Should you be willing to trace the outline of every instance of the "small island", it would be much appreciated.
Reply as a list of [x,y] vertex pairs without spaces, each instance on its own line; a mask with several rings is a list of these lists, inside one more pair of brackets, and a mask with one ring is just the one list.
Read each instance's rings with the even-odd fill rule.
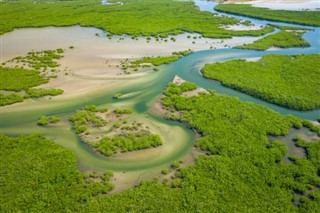
[[76,133],[80,135],[82,141],[88,144],[95,150],[106,156],[110,156],[119,152],[126,152],[160,146],[162,144],[161,137],[156,134],[152,134],[148,126],[144,126],[143,123],[131,120],[130,115],[133,111],[128,108],[121,109],[117,108],[110,112],[105,108],[99,109],[94,105],[86,107],[70,117],[69,120],[73,122]]

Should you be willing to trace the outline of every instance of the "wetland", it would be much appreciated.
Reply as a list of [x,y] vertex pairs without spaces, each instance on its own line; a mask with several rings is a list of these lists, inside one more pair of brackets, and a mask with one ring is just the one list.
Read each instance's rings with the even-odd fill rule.
[[[14,91],[15,84],[1,82],[1,96],[13,94],[32,94],[22,102],[1,107],[1,131],[2,151],[1,156],[10,156],[3,162],[1,179],[5,183],[0,187],[8,192],[15,186],[16,168],[8,166],[10,161],[25,158],[32,171],[42,173],[31,188],[22,182],[20,186],[28,188],[28,198],[23,201],[25,206],[14,206],[12,199],[15,192],[2,196],[7,202],[1,205],[1,210],[42,211],[47,202],[59,203],[64,192],[63,187],[67,185],[68,197],[61,205],[52,205],[45,211],[91,211],[95,210],[122,211],[170,210],[185,211],[211,209],[215,212],[255,210],[268,211],[277,210],[294,212],[312,210],[318,208],[320,180],[319,175],[319,126],[320,110],[317,104],[301,108],[296,102],[284,104],[257,96],[229,85],[205,78],[200,71],[208,64],[222,64],[240,60],[246,63],[272,56],[285,57],[289,55],[314,56],[309,63],[312,82],[305,96],[316,102],[319,98],[318,65],[320,27],[308,26],[309,30],[299,36],[309,43],[302,48],[289,46],[277,49],[272,48],[265,51],[234,49],[241,45],[252,43],[280,31],[271,32],[274,24],[289,27],[300,27],[304,26],[223,14],[227,21],[221,21],[227,26],[248,22],[254,27],[238,31],[219,31],[216,37],[199,25],[197,30],[191,23],[185,32],[173,32],[177,27],[165,30],[166,36],[159,33],[164,26],[152,27],[143,34],[142,28],[124,30],[115,24],[101,27],[105,30],[83,26],[53,27],[48,25],[73,25],[77,20],[71,19],[62,23],[46,20],[36,28],[29,28],[13,29],[8,27],[2,29],[1,42],[1,60],[7,68],[1,68],[1,72],[9,73],[4,69],[27,69],[11,59],[18,57],[20,61],[31,52],[54,51],[63,51],[63,57],[57,57],[54,66],[44,70],[32,71],[32,75],[38,75],[38,81],[22,88],[23,84],[16,82],[20,90]],[[54,173],[57,179],[51,181],[53,188],[47,188],[44,194],[39,195],[39,202],[32,202],[35,191],[43,190],[41,182]],[[208,11],[200,15],[204,20],[210,16],[216,3],[200,1],[195,1],[201,10]],[[154,144],[134,148],[129,143],[151,135]],[[87,110],[97,105],[96,114],[76,119],[71,117]],[[105,7],[134,7],[129,0],[119,4],[106,4]],[[177,76],[191,84],[178,85],[171,83]],[[58,95],[49,96],[43,90],[62,89]],[[188,11],[199,10],[190,3],[185,3]],[[254,194],[255,198],[246,202],[247,194]],[[22,167],[23,175],[29,175],[27,167]],[[33,161],[43,161],[43,165],[34,166]],[[37,150],[37,157],[31,158],[33,150]],[[181,7],[184,3],[174,3],[174,7]],[[44,167],[57,163],[51,170]],[[310,83],[307,78],[307,83],[301,82],[301,88]],[[292,140],[298,136],[301,140],[296,143]],[[146,8],[153,8],[153,4],[145,4]],[[123,109],[129,109],[130,113],[121,113]],[[209,187],[210,195],[203,197]],[[112,141],[118,146],[108,147]],[[54,2],[53,12],[59,7]],[[46,153],[52,157],[45,161]],[[48,79],[52,72],[56,77]],[[29,65],[28,70],[37,69]],[[69,7],[77,4],[71,1]],[[151,35],[156,31],[160,36]],[[31,27],[38,24],[27,23]],[[268,195],[270,200],[263,200]],[[303,79],[306,75],[297,78]]]

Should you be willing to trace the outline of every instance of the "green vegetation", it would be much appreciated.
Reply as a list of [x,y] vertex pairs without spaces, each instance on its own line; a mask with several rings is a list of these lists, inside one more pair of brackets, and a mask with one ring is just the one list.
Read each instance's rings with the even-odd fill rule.
[[124,109],[120,109],[118,108],[113,111],[118,115],[126,114],[130,114],[134,111],[133,110],[129,108]]
[[39,120],[38,119],[37,124],[43,126],[48,124],[49,122],[49,120],[47,116],[41,116]]
[[175,52],[172,53],[172,56],[166,56],[150,57],[146,57],[142,59],[134,61],[131,62],[131,68],[139,66],[142,64],[148,63],[154,65],[154,66],[158,66],[164,64],[168,64],[173,62],[184,56],[186,56],[192,53],[193,51],[189,49],[188,50]]
[[175,169],[179,168],[180,166],[180,162],[178,161],[174,161],[171,165],[172,168]]
[[277,28],[281,30],[297,31],[301,30],[302,31],[312,31],[313,29],[305,27],[301,27],[289,26],[284,26],[276,24],[267,24],[269,25]]
[[[27,56],[19,56],[5,62],[2,64],[14,66],[15,67],[6,67],[0,66],[0,90],[11,91],[15,91],[6,95],[1,93],[0,94],[0,106],[3,106],[19,102],[23,102],[24,99],[31,98],[36,98],[49,95],[54,96],[64,93],[62,89],[49,89],[31,88],[49,82],[49,78],[56,77],[49,75],[47,71],[56,72],[54,68],[60,65],[55,61],[63,57],[64,50],[60,48],[56,50],[34,51],[28,53]],[[25,69],[27,68],[31,68],[35,70]],[[15,92],[19,92],[24,91],[21,93],[13,93]],[[19,68],[17,67],[22,66]]]
[[146,57],[142,59],[131,62],[132,66],[135,67],[139,66],[139,65],[147,63],[151,64],[155,66],[159,66],[159,65],[172,63],[174,61],[178,60],[180,57],[177,55],[174,55],[170,56],[166,56],[150,57]]
[[169,169],[167,168],[163,168],[161,172],[163,173],[161,174],[165,174],[164,175],[169,173]]
[[170,82],[169,85],[164,92],[165,95],[172,95],[170,94],[180,95],[184,92],[191,91],[195,89],[196,89],[197,85],[191,82],[185,82],[180,85],[175,84]]
[[46,71],[51,70],[49,71],[56,72],[55,68],[60,66],[57,62],[56,60],[61,59],[63,56],[64,50],[60,48],[55,50],[34,51],[28,52],[26,56],[19,56],[5,62],[6,64],[9,63],[13,63],[16,65],[21,65],[22,68],[25,68],[27,65],[27,68],[31,68],[37,70]]
[[248,94],[288,108],[300,110],[312,110],[320,107],[320,87],[319,83],[320,69],[320,54],[314,54],[312,55],[294,55],[290,56],[282,55],[269,55],[265,56],[256,62],[248,62],[244,60],[234,60],[221,63],[209,64],[202,68],[202,72],[206,78],[214,79],[222,82],[223,85],[239,90]]
[[[180,112],[179,120],[185,122],[203,135],[195,144],[210,154],[199,158],[196,165],[182,170],[176,175],[182,179],[181,188],[177,189],[165,188],[167,201],[161,204],[157,203],[159,209],[162,204],[165,208],[177,209],[187,200],[189,204],[182,207],[187,211],[192,209],[200,211],[210,208],[215,212],[252,211],[266,211],[295,212],[316,211],[320,204],[316,198],[319,192],[320,179],[318,175],[319,166],[320,141],[314,143],[306,148],[307,153],[314,153],[305,159],[293,158],[292,164],[286,164],[280,163],[288,149],[281,143],[268,141],[267,134],[274,135],[284,135],[293,124],[301,123],[300,120],[291,116],[283,116],[268,109],[254,104],[242,102],[238,99],[212,93],[187,98],[170,91],[176,91],[171,83],[166,90],[166,96],[162,99],[165,106]],[[141,187],[147,191],[152,191],[154,197],[159,196],[162,187],[157,184],[149,184]],[[119,197],[136,201],[140,198],[135,198],[127,193]],[[301,199],[295,196],[296,191],[301,194]],[[314,190],[313,195],[308,196],[310,190]],[[135,210],[141,210],[137,204]],[[293,205],[296,198],[298,205]],[[249,193],[253,199],[248,200]],[[134,193],[141,192],[139,188]],[[151,200],[152,196],[147,196]]]
[[115,99],[119,99],[123,94],[120,92],[116,93],[113,95],[114,100]]
[[119,152],[117,151],[126,152],[145,149],[152,147],[156,147],[162,145],[162,143],[161,139],[159,135],[152,134],[151,135],[149,131],[143,130],[145,131],[141,131],[134,133],[130,133],[124,134],[110,138],[111,137],[106,137],[102,138],[102,140],[97,143],[91,143],[91,145],[104,155],[109,156],[110,156]]
[[56,123],[60,121],[61,120],[60,117],[54,116],[50,116],[49,119],[49,123]]
[[[122,68],[127,74],[129,73],[131,73],[126,70],[129,68],[133,69],[133,71],[138,71],[138,68],[141,67],[145,68],[148,67],[155,66],[159,66],[165,64],[169,64],[177,60],[182,57],[186,56],[192,53],[193,51],[189,49],[183,51],[173,52],[171,56],[166,56],[148,57],[144,57],[144,58],[133,61],[130,61],[126,60],[123,62],[122,63]],[[156,67],[153,68],[154,71],[158,71],[158,68]]]
[[236,46],[235,48],[244,49],[264,50],[268,49],[272,47],[284,48],[299,47],[309,47],[310,43],[308,42],[302,37],[306,30],[302,30],[301,28],[287,27],[281,26],[281,31],[275,34],[272,34],[258,40],[251,44],[245,44],[240,46]]
[[36,98],[46,96],[56,96],[61,94],[65,91],[61,89],[49,89],[35,88],[31,88],[27,90],[27,96],[26,94],[25,98]]
[[191,49],[187,49],[189,50],[177,51],[173,52],[172,55],[177,55],[183,57],[181,56],[186,56],[192,53],[193,51]]
[[47,79],[39,75],[39,71],[22,69],[23,68],[15,68],[1,67],[0,65],[0,88],[1,90],[16,91],[20,91],[28,89],[31,87],[37,86],[45,83],[49,83]]
[[37,122],[37,124],[42,126],[46,125],[50,123],[56,123],[60,121],[61,120],[60,117],[54,116],[48,116],[50,117],[45,116],[41,116]]
[[[97,151],[107,156],[110,156],[119,152],[125,152],[150,148],[160,146],[162,143],[160,136],[152,133],[140,123],[133,122],[132,125],[121,125],[128,123],[127,116],[133,112],[132,109],[116,109],[111,113],[102,115],[102,113],[107,113],[107,110],[100,110],[94,105],[86,107],[82,110],[71,116],[68,120],[72,121],[77,134],[79,134],[84,142],[88,144]],[[106,136],[104,133],[105,130],[112,131],[110,136]],[[94,132],[95,137],[94,139],[90,133],[91,131]],[[102,118],[104,115],[105,119]]]
[[97,126],[95,127],[100,127],[104,125],[104,121],[101,117],[96,115],[95,111],[87,110],[89,109],[85,109],[78,112],[70,117],[69,120],[73,122],[74,128],[78,134],[83,133],[88,129],[88,125]]
[[315,132],[320,136],[320,126],[315,125],[309,121],[305,120],[306,121],[302,121],[304,122],[302,123],[304,127],[308,128],[309,130]]
[[197,32],[201,34],[205,37],[220,37],[229,38],[233,36],[256,35],[261,35],[273,30],[272,27],[267,27],[261,30],[247,31],[231,31],[220,28],[220,24],[236,24],[240,21],[232,18],[213,15],[209,12],[202,12],[197,9],[193,2],[187,1],[157,0],[150,1],[148,0],[120,0],[125,4],[116,4],[102,5],[100,0],[76,0],[66,1],[52,0],[49,5],[47,1],[41,0],[36,3],[32,0],[18,0],[14,1],[4,1],[0,2],[1,6],[0,16],[2,21],[0,25],[0,35],[10,31],[15,28],[30,27],[57,26],[66,26],[77,25],[95,27],[100,28],[108,32],[110,36],[117,34],[128,34],[135,38],[139,36],[152,36],[167,37],[170,35],[176,35],[185,32]]
[[298,24],[316,26],[320,26],[320,11],[296,11],[276,10],[272,10],[265,8],[260,8],[245,4],[220,4],[215,7],[215,10],[228,13],[245,16],[261,19],[269,20],[274,21],[279,21]]
[[13,93],[8,95],[3,95],[5,94],[0,93],[0,106],[3,106],[12,104],[20,102],[23,102],[24,98],[23,96]]
[[76,167],[76,156],[69,150],[65,149],[40,135],[36,134],[14,138],[5,136],[0,133],[0,177],[1,181],[0,190],[0,212],[63,212],[79,212],[88,200],[98,195],[103,195],[109,192],[113,187],[109,180],[112,175],[109,171],[102,173],[91,173],[85,174],[78,171]]

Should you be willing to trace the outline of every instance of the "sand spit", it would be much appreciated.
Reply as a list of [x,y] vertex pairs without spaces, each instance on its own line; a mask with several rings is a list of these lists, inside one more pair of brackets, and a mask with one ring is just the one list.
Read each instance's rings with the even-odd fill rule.
[[224,29],[229,30],[237,31],[252,30],[259,30],[263,27],[262,26],[252,25],[248,25],[241,24],[237,25],[227,25],[223,27]]
[[223,3],[233,3],[246,4],[250,4],[254,6],[255,7],[267,8],[275,10],[297,10],[295,11],[304,10],[320,10],[320,4],[318,0],[252,0],[224,0]]

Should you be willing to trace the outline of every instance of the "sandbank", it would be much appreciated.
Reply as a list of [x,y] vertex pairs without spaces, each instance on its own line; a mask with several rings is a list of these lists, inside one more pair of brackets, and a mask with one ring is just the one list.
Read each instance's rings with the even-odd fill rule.
[[257,30],[261,29],[261,26],[253,25],[248,26],[246,25],[227,25],[223,27],[225,28],[224,29],[236,31],[251,30]]
[[255,1],[249,0],[225,0],[224,3],[233,3],[246,4],[250,4],[255,7],[267,8],[275,10],[297,10],[295,11],[304,10],[320,10],[320,4],[318,0],[253,0]]
[[[23,56],[33,50],[37,51],[61,48],[65,49],[64,58],[59,60],[61,73],[58,73],[58,79],[51,79],[49,83],[39,87],[48,88],[62,88],[65,92],[61,96],[53,97],[56,99],[63,97],[82,95],[89,92],[96,91],[107,88],[116,88],[120,84],[124,85],[133,78],[139,78],[144,75],[149,75],[153,73],[150,71],[126,74],[121,69],[121,62],[125,60],[135,60],[147,56],[161,56],[170,55],[175,51],[180,51],[190,49],[197,51],[213,48],[224,48],[236,46],[245,43],[251,43],[260,37],[235,37],[231,39],[214,39],[202,38],[197,34],[184,34],[175,36],[176,40],[175,42],[169,39],[157,41],[153,37],[148,43],[146,38],[139,38],[136,40],[128,36],[115,36],[111,39],[108,39],[103,31],[95,28],[88,28],[76,26],[70,27],[53,27],[17,29],[1,36],[2,46],[2,62],[13,58],[17,56]],[[72,49],[68,48],[71,46],[75,47]]]

